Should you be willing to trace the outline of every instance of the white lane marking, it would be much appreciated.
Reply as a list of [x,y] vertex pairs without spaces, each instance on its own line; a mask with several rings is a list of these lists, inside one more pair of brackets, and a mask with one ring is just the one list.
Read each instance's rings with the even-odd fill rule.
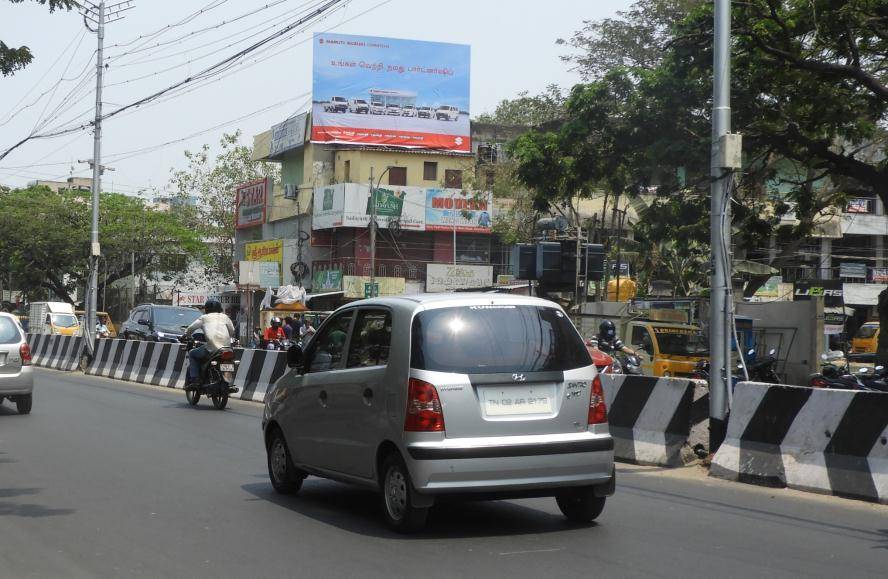
[[502,552],[498,554],[501,556],[506,556],[524,554],[528,554],[550,552],[555,552],[564,550],[564,548],[552,548],[548,549],[529,550],[509,552]]

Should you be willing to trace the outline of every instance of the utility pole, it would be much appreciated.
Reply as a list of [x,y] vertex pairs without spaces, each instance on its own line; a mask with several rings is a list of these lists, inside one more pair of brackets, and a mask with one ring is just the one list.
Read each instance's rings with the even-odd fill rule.
[[451,196],[452,210],[452,261],[455,266],[457,262],[457,248],[456,243],[457,223],[456,225],[457,217],[457,213],[455,199],[456,190],[455,189]]
[[741,150],[739,135],[730,134],[731,113],[730,104],[730,47],[731,25],[730,0],[715,0],[714,25],[714,61],[711,165],[711,251],[712,269],[710,297],[710,452],[715,452],[725,438],[731,368],[731,344],[733,305],[730,298],[732,269],[731,264],[731,215],[730,198],[731,172],[741,166],[740,156]]
[[[90,356],[94,355],[97,298],[98,268],[101,251],[99,240],[99,196],[101,189],[101,177],[103,170],[101,163],[102,99],[104,60],[103,52],[104,30],[106,24],[122,19],[121,13],[133,7],[132,0],[125,0],[106,7],[103,0],[97,5],[87,0],[78,5],[88,30],[96,32],[97,38],[96,68],[97,74],[94,126],[94,142],[92,164],[93,173],[92,180],[92,218],[90,252],[90,269],[87,293],[84,334],[87,351]],[[96,30],[90,28],[89,21],[96,25]]]
[[370,297],[375,297],[375,287],[376,279],[375,272],[376,250],[376,229],[377,203],[373,179],[374,175],[374,167],[370,166],[370,201],[371,207],[370,230],[370,258],[371,262],[370,283]]

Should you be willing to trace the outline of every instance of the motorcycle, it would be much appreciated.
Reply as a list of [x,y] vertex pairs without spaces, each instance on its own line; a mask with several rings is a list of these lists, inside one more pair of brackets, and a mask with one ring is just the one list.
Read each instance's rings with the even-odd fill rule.
[[[202,395],[210,397],[215,408],[222,411],[227,405],[229,395],[240,391],[237,387],[232,386],[240,361],[235,359],[235,354],[233,348],[221,348],[211,355],[209,359],[202,364],[198,384],[187,384],[185,388],[186,398],[190,406],[197,406]],[[179,340],[186,344],[186,353],[203,344],[199,334],[187,339],[183,338]]]
[[628,375],[635,375],[639,376],[644,375],[641,366],[641,362],[638,356],[633,354],[625,354],[621,355],[617,355],[623,368],[624,373]]
[[[747,371],[750,381],[774,384],[781,384],[780,379],[776,371],[777,360],[775,349],[771,349],[764,358],[747,364]],[[747,354],[749,359],[755,354],[755,350],[750,350]]]
[[587,339],[585,342],[586,347],[599,373],[604,374],[622,374],[623,372],[619,361],[615,358],[609,355],[598,348],[598,341],[594,339]]
[[271,351],[287,351],[292,344],[291,340],[287,339],[280,339],[278,340],[273,340],[265,341],[263,349]]
[[820,373],[812,374],[809,379],[809,387],[820,388],[854,390],[888,392],[888,370],[883,366],[876,366],[872,371],[868,368],[862,368],[855,374],[850,373],[846,366],[842,367],[829,363],[833,360],[825,353],[821,358],[825,362]]

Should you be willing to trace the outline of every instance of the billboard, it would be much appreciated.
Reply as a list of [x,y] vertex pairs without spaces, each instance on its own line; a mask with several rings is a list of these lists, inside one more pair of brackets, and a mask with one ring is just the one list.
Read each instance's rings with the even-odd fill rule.
[[482,233],[490,233],[491,223],[492,192],[485,192],[473,193],[456,189],[428,188],[426,192],[425,231],[450,231]]
[[466,45],[325,33],[316,33],[313,39],[314,49],[311,141],[411,147],[462,152],[471,152],[469,116],[470,47]]
[[[369,227],[372,210],[369,185],[350,183],[341,183],[333,185],[315,188],[314,195],[312,229],[317,230],[339,227]],[[380,228],[388,228],[390,223],[396,219],[402,230],[423,231],[425,226],[425,189],[417,187],[388,186],[376,188],[377,212],[377,223]]]
[[269,156],[273,157],[292,149],[300,147],[304,144],[306,135],[306,125],[307,113],[302,113],[272,127],[271,132],[271,139],[269,151]]
[[283,260],[283,240],[273,240],[269,241],[264,241],[250,242],[245,244],[245,261],[269,261],[281,263]]
[[240,229],[261,225],[266,221],[266,199],[268,191],[268,179],[266,178],[238,186],[236,189],[235,228]]

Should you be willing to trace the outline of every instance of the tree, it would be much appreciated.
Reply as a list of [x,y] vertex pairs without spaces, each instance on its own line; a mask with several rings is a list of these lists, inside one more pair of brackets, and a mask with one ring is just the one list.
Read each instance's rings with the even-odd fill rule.
[[[22,46],[17,48],[9,47],[0,39],[0,72],[4,76],[8,76],[12,75],[17,71],[23,69],[33,61],[33,55],[28,46]],[[44,5],[48,4],[51,13],[58,9],[62,9],[69,10],[73,7],[77,6],[76,0],[32,0]],[[25,0],[9,0],[13,3],[21,3]]]
[[[7,274],[11,272],[27,296],[37,296],[48,290],[60,299],[72,303],[74,290],[85,287],[88,276],[89,243],[91,226],[90,192],[65,190],[54,192],[48,188],[40,186],[13,190],[0,194],[0,228],[4,233],[0,238],[0,255],[5,256],[0,266]],[[204,248],[199,237],[174,213],[153,210],[145,206],[143,200],[114,193],[102,193],[100,200],[100,221],[103,263],[108,275],[100,277],[99,292],[105,286],[130,275],[134,253],[136,273],[148,273],[172,267],[185,268],[188,258],[201,256]],[[184,256],[182,260],[170,260],[169,256]],[[39,234],[35,234],[35,224],[40,224]]]
[[207,242],[210,248],[208,259],[206,263],[208,274],[230,280],[234,280],[234,238],[235,188],[240,184],[267,177],[277,182],[280,178],[279,165],[270,163],[252,161],[252,148],[239,144],[241,132],[229,133],[224,134],[220,140],[221,151],[211,160],[210,145],[204,144],[198,152],[184,151],[189,166],[183,170],[173,170],[170,183],[174,190],[180,197],[187,198],[192,195],[197,196],[197,206],[187,212],[189,221]]
[[493,113],[484,113],[476,117],[475,122],[500,124],[504,125],[537,126],[559,119],[563,114],[566,97],[562,89],[554,84],[550,84],[544,91],[537,95],[530,96],[528,91],[521,91],[516,99],[503,99],[497,106]]

